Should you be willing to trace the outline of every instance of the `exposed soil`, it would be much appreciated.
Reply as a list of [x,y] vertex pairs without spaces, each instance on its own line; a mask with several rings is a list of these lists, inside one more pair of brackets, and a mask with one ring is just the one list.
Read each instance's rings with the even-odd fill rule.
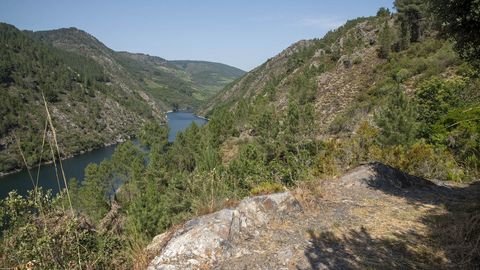
[[362,166],[337,179],[323,181],[320,185],[324,197],[312,199],[305,195],[307,190],[299,189],[295,193],[303,207],[303,211],[292,215],[283,215],[274,220],[261,232],[260,237],[241,243],[250,254],[224,261],[212,267],[216,269],[446,269],[474,269],[479,258],[468,254],[474,247],[475,238],[466,239],[469,218],[474,211],[479,211],[480,187],[478,183],[467,185],[439,184],[405,174],[382,164],[377,163]]

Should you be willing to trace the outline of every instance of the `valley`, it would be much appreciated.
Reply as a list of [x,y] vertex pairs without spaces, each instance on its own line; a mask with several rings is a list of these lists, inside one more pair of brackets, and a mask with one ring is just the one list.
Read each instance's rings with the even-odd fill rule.
[[123,52],[115,52],[87,33],[75,28],[69,28],[47,31],[21,31],[10,25],[0,24],[0,31],[2,60],[0,70],[2,70],[0,85],[4,98],[0,104],[2,115],[0,142],[0,170],[2,174],[17,170],[24,166],[17,145],[17,141],[25,155],[28,166],[35,166],[52,158],[40,156],[38,147],[42,144],[45,112],[42,95],[46,96],[60,138],[61,158],[70,157],[74,155],[126,140],[134,135],[145,122],[153,120],[166,123],[165,112],[172,109],[193,110],[225,85],[243,74],[241,70],[218,63],[187,61],[170,62],[159,57]]
[[[15,190],[19,195],[28,196],[28,191],[33,189],[29,174],[30,173],[34,176],[34,180],[37,187],[47,190],[52,190],[52,194],[56,195],[65,188],[64,183],[58,181],[56,173],[58,173],[56,167],[60,165],[52,162],[36,167],[26,169],[6,175],[0,176],[0,198],[6,198],[9,192]],[[65,175],[68,180],[74,179],[81,183],[85,176],[85,169],[90,164],[100,164],[103,160],[111,158],[118,144],[113,144],[89,151],[85,153],[80,153],[76,156],[67,158],[61,161]],[[190,113],[180,112],[167,113],[167,123],[170,128],[168,136],[168,140],[171,144],[174,141],[176,134],[186,129],[194,122],[200,126],[206,123],[206,120],[198,117]],[[133,140],[134,144],[138,145],[140,142]]]
[[[22,31],[9,24],[0,24],[0,88],[5,94],[0,103],[0,159],[1,171],[32,166],[51,159],[61,159],[89,149],[100,149],[71,159],[89,158],[94,163],[81,162],[66,175],[56,167],[46,179],[52,179],[56,171],[67,187],[44,186],[8,192],[0,202],[0,267],[24,269],[303,269],[477,269],[480,264],[480,36],[479,2],[466,0],[394,0],[392,9],[368,2],[332,1],[267,2],[217,5],[189,3],[179,8],[178,3],[108,7],[123,14],[137,14],[124,29],[141,41],[145,35],[165,42],[162,46],[183,53],[196,52],[253,64],[265,45],[273,53],[249,72],[215,62],[172,60],[146,54],[112,50],[91,35],[74,27],[45,31]],[[346,21],[326,16],[323,10],[351,18]],[[290,41],[281,50],[275,49],[285,38]],[[168,33],[170,39],[145,33]],[[122,141],[111,148],[101,146]]]

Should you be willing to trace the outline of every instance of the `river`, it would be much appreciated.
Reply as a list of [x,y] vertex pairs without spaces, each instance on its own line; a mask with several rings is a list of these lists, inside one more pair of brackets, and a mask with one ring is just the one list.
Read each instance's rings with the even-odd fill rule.
[[[91,163],[99,163],[104,160],[111,157],[117,145],[113,145],[101,148],[63,160],[62,162],[65,173],[67,179],[75,178],[82,181],[84,177],[84,170],[87,165]],[[11,190],[16,190],[19,195],[26,195],[28,190],[33,188],[32,183],[28,175],[28,170],[24,170],[17,172],[0,177],[0,199],[5,198]],[[192,113],[184,112],[169,112],[167,117],[170,130],[168,137],[169,142],[173,142],[177,133],[187,128],[194,122],[200,126],[208,122],[205,119],[197,116]],[[40,167],[39,182],[38,184],[45,189],[51,189],[55,195],[59,190],[58,184],[56,178],[54,164],[45,164]],[[33,168],[30,171],[34,179],[36,179],[38,168]],[[63,183],[60,188],[64,188]]]

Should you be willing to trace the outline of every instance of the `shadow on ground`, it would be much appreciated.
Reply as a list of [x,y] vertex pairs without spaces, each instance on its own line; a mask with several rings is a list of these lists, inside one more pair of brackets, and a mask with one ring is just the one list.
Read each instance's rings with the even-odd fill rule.
[[[404,198],[410,204],[418,205],[425,204],[442,207],[443,211],[429,211],[425,216],[421,217],[421,222],[427,227],[428,233],[421,236],[412,230],[399,234],[395,234],[385,239],[373,237],[365,227],[357,230],[351,230],[339,236],[329,231],[317,233],[313,231],[308,231],[311,241],[311,246],[304,252],[311,269],[456,269],[477,269],[480,265],[480,184],[476,183],[461,187],[451,187],[409,175],[388,166],[378,163],[368,165],[374,173],[366,178],[353,180],[361,181],[366,188],[380,190],[387,194]],[[423,246],[417,243],[423,243],[427,246],[434,247],[435,253]]]
[[[374,239],[364,227],[359,230],[352,230],[347,234],[340,237],[335,236],[332,232],[324,232],[317,234],[312,231],[309,232],[312,245],[305,253],[312,269],[363,269],[367,268],[374,269],[419,269],[433,268],[438,269],[442,266],[441,258],[432,258],[429,254],[410,250],[408,244],[409,238],[416,235],[400,235],[398,239],[405,239],[401,241],[390,239]],[[399,254],[403,256],[394,256]]]

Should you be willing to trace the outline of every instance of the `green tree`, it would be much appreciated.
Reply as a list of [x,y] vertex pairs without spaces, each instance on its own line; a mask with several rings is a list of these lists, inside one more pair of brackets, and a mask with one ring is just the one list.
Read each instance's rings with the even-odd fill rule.
[[430,127],[435,123],[452,108],[458,107],[460,104],[459,96],[466,86],[466,82],[465,78],[456,76],[449,79],[443,79],[436,77],[430,79],[421,84],[416,94],[416,101],[419,105],[419,119],[426,125],[425,136],[431,133]]
[[111,159],[112,164],[111,165],[114,171],[115,175],[125,181],[128,180],[135,180],[139,178],[144,171],[145,167],[145,154],[136,146],[130,141],[127,141],[117,147]]
[[400,22],[401,28],[402,39],[401,41],[402,49],[406,49],[409,42],[417,42],[422,38],[425,22],[424,24],[425,14],[425,2],[422,0],[395,0],[394,5],[398,12],[398,18]]
[[380,112],[375,115],[375,122],[380,129],[380,133],[378,137],[379,142],[383,145],[410,145],[414,140],[418,131],[417,114],[415,108],[406,95],[398,88],[389,98],[386,105]]
[[434,16],[441,33],[446,37],[451,38],[455,40],[456,49],[462,57],[470,61],[475,67],[480,68],[480,1],[476,0],[430,0],[428,1],[430,9]]
[[81,210],[95,221],[99,221],[109,211],[111,198],[109,197],[113,194],[114,188],[114,180],[111,165],[109,161],[103,161],[99,165],[92,163],[87,166],[85,170],[85,178],[80,188],[78,188],[78,195],[73,196],[78,200],[75,204],[79,205],[80,210]]
[[259,116],[255,118],[254,127],[255,125],[255,131],[258,135],[263,141],[268,141],[276,138],[278,134],[279,130],[279,126],[275,111],[273,108],[269,107],[263,110]]
[[144,178],[145,184],[137,195],[133,197],[128,206],[127,213],[127,228],[132,235],[138,235],[148,241],[157,234],[162,232],[177,222],[189,209],[188,198],[185,185],[183,178],[179,181],[177,177],[165,181],[161,179],[153,177]]
[[379,17],[389,17],[391,14],[390,10],[388,8],[382,7],[377,11],[377,12],[376,16]]
[[380,45],[378,52],[379,57],[384,59],[388,59],[390,56],[392,44],[392,32],[388,23],[388,21],[386,21],[379,35],[379,39]]
[[285,125],[286,125],[285,129],[285,133],[287,142],[291,145],[295,144],[298,134],[299,136],[300,128],[300,110],[297,102],[290,102],[288,106],[286,120]]
[[149,147],[155,144],[160,145],[158,146],[163,146],[167,144],[169,130],[166,126],[162,126],[158,123],[154,121],[152,121],[145,124],[144,125],[138,134],[138,140],[139,138],[141,144]]

